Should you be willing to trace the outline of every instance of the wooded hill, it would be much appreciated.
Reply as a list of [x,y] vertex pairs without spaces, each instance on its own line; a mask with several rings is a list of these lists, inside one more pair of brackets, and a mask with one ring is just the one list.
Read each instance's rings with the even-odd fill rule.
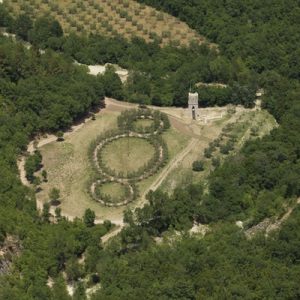
[[[266,91],[262,105],[275,116],[279,125],[269,136],[246,143],[241,151],[211,173],[207,194],[201,185],[178,187],[172,196],[159,192],[149,194],[149,204],[134,213],[127,211],[124,218],[128,225],[113,244],[103,250],[98,240],[110,227],[109,223],[102,226],[93,224],[93,215],[89,210],[82,221],[76,220],[73,224],[59,217],[57,224],[49,224],[49,213],[46,208],[41,216],[36,211],[33,192],[21,185],[17,171],[16,162],[18,154],[24,150],[30,137],[40,131],[55,130],[68,125],[91,108],[104,95],[113,91],[124,92],[116,82],[111,80],[113,73],[97,78],[91,77],[80,67],[73,66],[72,56],[81,56],[74,45],[69,52],[59,47],[60,54],[49,49],[42,56],[36,48],[27,51],[21,43],[15,43],[4,38],[0,39],[1,104],[0,117],[0,245],[12,235],[17,237],[24,250],[19,257],[14,257],[11,273],[0,277],[0,299],[72,299],[67,294],[63,272],[76,287],[73,299],[86,299],[85,289],[100,281],[101,288],[92,299],[279,299],[298,299],[300,295],[299,283],[300,271],[300,211],[297,207],[280,229],[267,237],[261,234],[248,241],[243,230],[233,223],[242,219],[246,228],[268,217],[277,216],[300,196],[300,120],[299,47],[299,5],[297,1],[198,1],[164,1],[171,12],[196,23],[198,17],[210,37],[221,45],[222,68],[211,68],[220,64],[209,64],[204,70],[222,71],[226,64],[233,73],[193,73],[196,79],[214,74],[225,76],[231,74],[241,82],[257,81]],[[190,229],[195,220],[209,224],[211,231],[203,238],[192,238],[184,234],[182,238],[172,238],[169,243],[156,244],[155,239],[175,229],[184,231]],[[151,65],[153,52],[163,61],[162,57],[179,57],[184,61],[190,57],[185,50],[178,56],[173,48],[160,52],[156,44],[128,43],[134,49],[145,49],[135,66],[147,61]],[[173,77],[175,83],[189,86],[188,68],[178,71],[182,77]],[[90,50],[110,42],[114,49],[118,44],[111,40],[98,38],[97,43],[87,42]],[[50,37],[59,37],[57,24],[49,27]],[[200,48],[205,57],[216,57],[206,48]],[[153,83],[155,76],[148,76],[139,83]],[[9,17],[0,10],[0,21],[9,21]],[[54,282],[52,289],[46,284],[50,276]],[[96,57],[95,53],[85,52],[85,58]],[[85,257],[84,265],[78,262],[83,252]],[[107,46],[101,55],[112,54]],[[78,279],[88,278],[87,282]]]

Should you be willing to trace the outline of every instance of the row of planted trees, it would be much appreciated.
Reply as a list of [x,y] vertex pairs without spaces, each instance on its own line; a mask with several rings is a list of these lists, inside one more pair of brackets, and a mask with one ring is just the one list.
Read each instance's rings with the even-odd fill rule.
[[[168,149],[166,144],[160,134],[171,126],[168,117],[164,114],[158,111],[153,111],[149,109],[141,109],[137,110],[129,110],[122,112],[117,121],[118,125],[118,129],[108,131],[99,136],[91,144],[89,148],[89,156],[94,172],[91,186],[88,190],[94,199],[103,204],[110,206],[118,206],[126,204],[131,201],[135,200],[138,196],[138,190],[135,184],[153,175],[168,162]],[[130,138],[132,137],[144,139],[152,145],[154,149],[154,156],[142,166],[136,170],[129,172],[118,171],[113,169],[108,165],[103,156],[103,151],[106,146],[115,141],[125,137]],[[125,201],[117,201],[110,196],[101,192],[101,185],[108,182],[117,182],[124,185],[126,191],[124,195]],[[152,124],[144,129],[148,133],[135,132],[134,122],[139,119],[148,119],[153,120]]]
[[136,170],[131,172],[127,172],[119,171],[112,169],[107,164],[102,154],[104,148],[114,141],[118,139],[126,137],[126,135],[120,135],[116,138],[110,139],[102,141],[102,147],[98,151],[97,160],[99,168],[102,174],[130,181],[136,180],[140,181],[150,176],[154,175],[161,166],[165,163],[167,159],[167,155],[165,152],[166,147],[162,138],[156,136],[144,137],[139,137],[146,140],[154,147],[154,154],[151,159],[142,166]]
[[[104,179],[104,180],[97,181],[94,188],[94,194],[90,193],[91,196],[95,198],[99,202],[104,205],[109,206],[120,206],[125,205],[131,202],[136,199],[139,195],[139,192],[137,187],[135,183],[131,182],[132,183],[117,182]],[[102,191],[102,189],[103,185],[108,184],[110,183],[116,183],[120,184],[123,191],[123,195],[119,196],[114,196],[108,193]]]

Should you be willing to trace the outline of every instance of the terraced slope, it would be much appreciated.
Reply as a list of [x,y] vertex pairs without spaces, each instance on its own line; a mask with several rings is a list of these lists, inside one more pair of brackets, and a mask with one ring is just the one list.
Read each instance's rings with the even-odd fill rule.
[[28,12],[34,18],[45,14],[54,16],[62,25],[66,33],[74,32],[85,33],[98,33],[115,36],[119,34],[127,38],[131,38],[134,36],[142,37],[147,41],[158,39],[161,45],[166,45],[172,43],[179,46],[188,44],[192,41],[196,41],[202,43],[205,39],[185,24],[174,17],[150,7],[132,0],[90,0],[86,1],[76,0],[31,0],[27,1],[21,0],[3,0],[13,14],[18,14],[21,12]]

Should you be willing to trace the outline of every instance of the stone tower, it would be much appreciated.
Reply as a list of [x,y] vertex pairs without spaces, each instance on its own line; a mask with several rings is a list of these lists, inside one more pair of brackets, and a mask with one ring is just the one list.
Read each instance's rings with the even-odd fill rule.
[[198,99],[199,101],[199,96],[197,92],[193,93],[189,92],[188,101],[188,108],[189,116],[194,120],[196,120],[199,115],[198,110],[199,110],[199,106]]

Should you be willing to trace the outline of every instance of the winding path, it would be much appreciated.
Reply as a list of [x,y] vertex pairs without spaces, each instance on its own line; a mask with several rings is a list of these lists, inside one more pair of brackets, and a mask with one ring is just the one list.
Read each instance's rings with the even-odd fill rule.
[[[21,181],[23,185],[30,187],[31,186],[30,182],[26,179],[25,163],[27,155],[26,154],[30,155],[34,153],[34,151],[43,146],[53,142],[57,140],[56,136],[52,134],[50,134],[45,137],[44,137],[32,140],[28,145],[27,148],[27,152],[18,159],[17,164]],[[82,127],[84,123],[80,123],[82,124],[72,126],[70,130],[64,134],[65,137],[75,132],[81,128]],[[35,142],[36,140],[37,144],[35,146]]]
[[283,222],[285,222],[289,217],[293,211],[300,203],[300,198],[298,198],[296,204],[289,208],[285,214],[279,219],[278,219],[273,223],[269,225],[268,226],[266,229],[266,235],[267,237],[269,233],[280,228]]
[[124,226],[124,224],[120,225],[122,226],[118,226],[114,228],[114,229],[103,236],[102,235],[101,240],[102,244],[104,244],[108,242],[108,241],[119,233],[120,233]]
[[298,198],[296,203],[290,207],[289,207],[287,211],[281,218],[277,218],[276,220],[272,222],[271,218],[267,218],[262,221],[256,225],[246,230],[245,233],[246,237],[250,239],[255,236],[258,232],[265,232],[265,236],[268,237],[269,234],[274,231],[279,229],[282,225],[289,217],[293,211],[300,203],[300,198]]

